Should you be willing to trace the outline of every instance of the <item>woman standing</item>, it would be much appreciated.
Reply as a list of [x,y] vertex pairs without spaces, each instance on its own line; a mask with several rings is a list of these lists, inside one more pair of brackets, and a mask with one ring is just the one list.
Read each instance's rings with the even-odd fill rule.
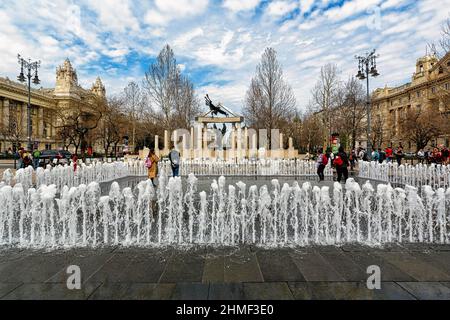
[[157,171],[159,158],[155,153],[154,149],[152,148],[149,153],[148,157],[146,159],[145,164],[148,170],[148,177],[152,182],[153,186],[156,187],[154,180],[155,179],[157,175]]

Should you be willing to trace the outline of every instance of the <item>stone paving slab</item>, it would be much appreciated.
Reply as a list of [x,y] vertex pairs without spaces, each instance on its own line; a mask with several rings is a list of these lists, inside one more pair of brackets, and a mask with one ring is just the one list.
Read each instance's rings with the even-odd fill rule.
[[239,283],[240,282],[263,282],[264,280],[257,258],[256,254],[247,247],[242,247],[237,250],[231,254],[224,256],[224,282],[228,283],[229,282]]
[[88,299],[91,294],[102,284],[100,283],[90,283],[82,287],[81,290],[68,290],[67,287],[59,283],[28,283],[20,286],[2,298],[4,300],[71,300]]
[[420,300],[450,300],[450,288],[441,283],[437,282],[399,282],[398,284],[413,295]]
[[306,280],[292,259],[287,250],[259,250],[256,254],[263,277],[265,282],[286,281],[303,281]]
[[357,263],[362,269],[367,271],[367,268],[370,266],[375,265],[380,267],[382,281],[415,281],[415,279],[410,275],[406,273],[380,256],[375,254],[371,252],[345,252],[344,255],[345,255]]
[[378,252],[377,255],[382,257],[387,260],[392,264],[393,264],[404,272],[410,275],[418,281],[450,281],[450,275],[441,270],[437,268],[433,265],[415,257],[411,254],[407,252]]
[[194,252],[178,252],[177,254],[173,254],[169,261],[168,261],[164,270],[161,277],[160,282],[166,283],[189,282],[201,282],[203,273],[204,263],[204,250],[197,250]]
[[267,282],[263,283],[243,283],[244,298],[248,300],[293,300],[293,295],[286,282]]
[[300,271],[304,277],[308,281],[343,281],[345,280],[328,261],[323,258],[320,254],[313,252],[303,252],[290,252],[290,255]]
[[211,283],[209,287],[209,291],[208,300],[241,300],[245,299],[244,288],[243,283]]
[[329,251],[321,252],[319,248],[317,253],[321,255],[346,281],[363,281],[367,279],[367,274],[365,270],[351,259],[351,258],[346,255],[341,251],[337,250],[334,252]]
[[173,291],[171,299],[174,300],[207,300],[209,291],[209,284],[201,283],[177,283]]
[[288,284],[293,294],[295,299],[306,300],[375,300],[384,299],[407,300],[413,300],[414,297],[396,283],[392,282],[382,282],[380,290],[369,290],[364,282],[293,282]]

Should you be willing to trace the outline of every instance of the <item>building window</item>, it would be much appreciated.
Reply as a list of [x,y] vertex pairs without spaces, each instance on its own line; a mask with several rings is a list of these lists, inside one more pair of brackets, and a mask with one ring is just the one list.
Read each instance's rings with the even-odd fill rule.
[[441,67],[443,66],[439,67],[439,74],[442,74],[443,72],[443,67]]
[[420,65],[420,72],[424,72],[424,68],[423,65]]
[[448,84],[447,82],[445,85],[445,90],[449,90],[450,86],[449,82]]
[[417,94],[417,98],[420,98],[420,91],[419,91],[415,94]]
[[432,94],[435,94],[436,90],[435,86],[434,88],[433,86],[431,89]]
[[45,144],[45,149],[47,150],[51,150],[52,149],[52,145],[50,144]]

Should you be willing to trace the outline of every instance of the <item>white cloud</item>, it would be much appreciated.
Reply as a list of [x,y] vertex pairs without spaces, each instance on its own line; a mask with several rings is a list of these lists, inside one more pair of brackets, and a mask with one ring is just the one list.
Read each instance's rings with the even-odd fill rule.
[[298,6],[296,2],[292,1],[281,0],[273,2],[272,2],[268,5],[267,10],[267,14],[274,17],[280,17],[285,15],[293,10]]
[[101,1],[90,1],[90,6],[98,13],[100,24],[101,22],[102,26],[112,31],[123,32],[127,29],[131,29],[133,31],[139,31],[139,24],[136,18],[133,14],[130,7],[131,4],[129,0],[103,0]]
[[315,1],[313,0],[300,0],[300,9],[302,14],[304,14],[308,13],[311,9]]
[[201,14],[205,11],[208,5],[208,0],[179,0],[175,1],[159,0],[155,0],[154,4],[155,8],[149,10],[146,14],[144,19],[146,23],[153,25],[166,25],[170,22],[177,19],[182,19],[187,17],[194,16]]
[[326,14],[327,18],[331,20],[336,21],[342,20],[368,10],[374,7],[374,6],[378,6],[381,2],[381,0],[352,0],[346,2],[340,7],[336,7],[327,11]]
[[223,7],[232,11],[232,12],[249,11],[254,9],[258,6],[261,1],[262,0],[244,0],[246,1],[240,0],[224,0]]

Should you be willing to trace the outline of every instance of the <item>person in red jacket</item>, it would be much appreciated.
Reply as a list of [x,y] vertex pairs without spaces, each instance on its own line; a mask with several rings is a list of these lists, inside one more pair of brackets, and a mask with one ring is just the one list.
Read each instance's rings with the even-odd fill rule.
[[389,162],[391,162],[393,159],[393,150],[391,146],[388,146],[385,150],[386,157],[386,161]]

